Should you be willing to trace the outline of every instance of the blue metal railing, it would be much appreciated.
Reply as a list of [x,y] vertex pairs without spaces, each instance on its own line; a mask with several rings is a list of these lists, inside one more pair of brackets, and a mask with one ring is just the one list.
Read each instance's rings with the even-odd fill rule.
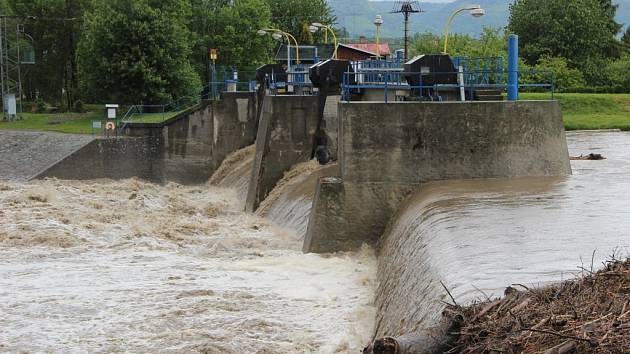
[[265,77],[264,84],[266,88],[273,90],[286,90],[298,88],[301,94],[310,93],[301,89],[313,87],[313,84],[310,79],[309,72],[309,67],[304,65],[294,66],[290,71],[275,73],[273,72]]
[[[351,101],[353,93],[357,93],[364,89],[382,90],[385,103],[390,100],[390,95],[395,91],[407,91],[405,96],[419,99],[441,101],[440,91],[452,91],[463,90],[472,101],[477,90],[495,90],[504,91],[509,87],[506,81],[489,82],[467,81],[461,82],[458,78],[458,72],[436,72],[428,73],[393,71],[368,71],[366,72],[346,72],[343,77],[342,90],[342,101]],[[555,87],[555,78],[553,72],[545,71],[519,71],[520,79],[519,88],[524,89],[533,89],[549,91],[553,100]],[[463,77],[478,77],[488,74],[488,69],[483,71],[463,72]],[[508,74],[504,71],[496,76],[506,78]],[[445,81],[443,77],[448,77],[451,83],[439,83]]]
[[506,78],[506,70],[504,57],[453,57],[453,63],[456,69],[457,69],[461,66],[466,74],[464,78],[466,84],[477,85],[505,82]]
[[404,62],[400,60],[364,60],[362,61],[358,61],[352,62],[352,66],[355,72],[370,70],[397,70],[402,71],[403,69]]
[[256,90],[258,84],[254,81],[244,82],[239,82],[231,80],[227,80],[220,82],[212,82],[203,88],[201,94],[186,96],[180,98],[171,103],[163,105],[131,105],[124,116],[118,120],[117,124],[120,133],[132,123],[145,123],[154,124],[161,123],[175,117],[179,114],[197,105],[203,100],[219,100],[222,94],[226,92],[251,92]]

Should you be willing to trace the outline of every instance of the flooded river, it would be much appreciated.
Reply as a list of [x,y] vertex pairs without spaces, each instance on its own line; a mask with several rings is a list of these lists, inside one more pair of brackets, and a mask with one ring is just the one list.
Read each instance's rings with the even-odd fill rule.
[[[316,176],[336,173],[313,165],[302,164],[296,175],[288,174],[281,186],[259,212],[270,219],[242,213],[243,187],[248,179],[252,150],[241,151],[217,183],[231,188],[162,186],[132,180],[80,182],[45,181],[29,183],[0,181],[0,352],[194,352],[217,353],[356,353],[375,333],[392,335],[407,333],[434,323],[448,298],[439,281],[446,285],[460,304],[489,296],[500,296],[506,286],[517,283],[530,287],[570,278],[581,272],[577,266],[596,267],[613,253],[620,257],[629,255],[630,236],[630,133],[582,133],[568,135],[571,155],[599,153],[609,158],[603,161],[573,161],[574,176],[566,178],[536,178],[505,180],[452,181],[427,184],[403,205],[383,238],[378,259],[371,249],[333,256],[303,255],[300,250],[312,193],[305,186],[313,185]],[[277,220],[285,230],[268,220]]]
[[239,199],[234,191],[206,186],[197,187],[161,186],[131,180],[120,182],[74,182],[48,181],[29,183],[0,183],[0,341],[0,352],[194,352],[217,353],[320,353],[343,352],[363,346],[372,331],[374,314],[373,299],[377,259],[371,250],[335,256],[303,255],[295,232],[277,228],[264,219],[240,212]]
[[383,240],[383,248],[379,258],[378,333],[408,333],[433,323],[439,318],[443,305],[440,301],[451,301],[440,282],[441,280],[461,305],[477,299],[501,296],[506,287],[516,283],[531,287],[573,278],[583,272],[579,267],[596,269],[611,256],[622,257],[630,255],[630,133],[574,133],[568,135],[570,154],[576,156],[593,152],[608,157],[603,161],[572,161],[574,176],[566,178],[532,178],[505,180],[449,181],[425,185],[400,211]]

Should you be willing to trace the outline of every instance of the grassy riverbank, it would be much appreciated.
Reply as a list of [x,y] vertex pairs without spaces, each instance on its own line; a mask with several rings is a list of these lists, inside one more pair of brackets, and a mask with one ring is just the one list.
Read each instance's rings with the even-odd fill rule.
[[[26,130],[49,131],[76,134],[84,134],[101,133],[101,130],[93,131],[92,126],[92,121],[100,121],[104,123],[105,118],[103,110],[96,110],[85,113],[44,113],[40,114],[36,113],[20,113],[21,119],[13,122],[7,122],[0,120],[0,129]],[[181,112],[166,112],[162,113],[138,114],[133,116],[132,120],[137,123],[159,123],[169,119]]]
[[[588,94],[558,93],[554,98],[560,101],[563,111],[566,130],[619,129],[630,132],[630,94]],[[24,119],[14,122],[6,122],[0,121],[0,129],[36,130],[80,134],[92,134],[92,120],[104,120],[104,112],[100,109],[81,114],[75,113],[44,114],[24,113],[20,116]],[[134,116],[133,121],[140,123],[158,123],[173,117],[180,112],[168,112],[164,113],[145,114]],[[522,93],[521,98],[525,100],[550,100],[550,93]]]
[[92,121],[101,121],[103,118],[103,112],[89,112],[87,113],[58,113],[52,114],[44,113],[40,114],[34,113],[20,113],[21,119],[16,121],[10,122],[0,121],[0,129],[50,131],[77,134],[92,134]]
[[[626,131],[630,131],[630,94],[585,94],[561,93],[555,95],[555,99],[559,100],[562,106],[564,116],[565,126],[567,130],[619,129]],[[521,98],[526,100],[539,99],[550,99],[549,93],[522,93]]]

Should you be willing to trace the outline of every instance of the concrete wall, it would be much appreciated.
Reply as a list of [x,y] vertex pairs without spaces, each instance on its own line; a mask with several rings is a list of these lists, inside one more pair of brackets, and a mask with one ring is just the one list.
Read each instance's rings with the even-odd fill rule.
[[[115,179],[137,177],[158,182],[174,182],[184,184],[205,184],[227,155],[254,142],[257,117],[256,96],[254,92],[225,92],[221,101],[205,101],[200,105],[162,123],[156,124],[127,124],[124,134],[132,138],[124,139],[101,140],[93,146],[87,146],[84,151],[78,152],[40,176],[68,179],[110,178]],[[75,166],[97,164],[97,169],[87,172],[78,171]],[[131,163],[135,158],[136,166]],[[118,164],[110,163],[119,160]]]
[[61,160],[65,158],[70,154],[86,145],[92,141],[94,137],[90,135],[82,135],[35,131],[0,130],[0,180],[8,180],[25,181],[30,179]]
[[159,139],[151,138],[128,138],[126,139],[101,139],[95,140],[37,176],[34,178],[53,178],[79,180],[88,180],[105,178],[112,179],[122,179],[136,177],[158,183],[164,182],[164,161],[161,157],[162,149]]
[[323,197],[315,200],[304,249],[307,252],[330,252],[353,249],[364,242],[375,243],[382,234],[388,221],[402,200],[422,183],[433,180],[533,176],[563,176],[571,173],[568,151],[560,106],[557,101],[522,101],[516,102],[389,103],[352,102],[339,104],[340,162],[342,180],[321,183],[317,193]]
[[293,165],[310,160],[312,153],[314,136],[319,118],[318,96],[266,96],[263,103],[256,142],[256,151],[246,205],[246,211],[254,212],[276,184]]

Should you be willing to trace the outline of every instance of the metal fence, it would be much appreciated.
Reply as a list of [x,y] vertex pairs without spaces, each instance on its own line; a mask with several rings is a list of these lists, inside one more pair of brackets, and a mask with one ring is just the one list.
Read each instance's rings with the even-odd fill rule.
[[202,100],[220,100],[224,92],[250,92],[256,90],[257,84],[255,81],[243,82],[232,80],[227,80],[219,82],[212,82],[203,88],[200,94],[182,97],[169,104],[161,105],[131,105],[117,123],[120,131],[123,131],[128,125],[133,123],[156,124],[162,123],[179,115],[200,104]]
[[[384,102],[389,102],[394,95],[394,100],[409,100],[442,101],[444,92],[453,92],[457,95],[463,94],[471,100],[475,97],[475,93],[479,90],[495,90],[501,92],[505,91],[509,86],[505,79],[507,75],[506,71],[499,72],[484,70],[480,71],[442,72],[423,73],[385,70],[387,71],[370,70],[362,72],[346,72],[343,79],[342,90],[342,100],[351,101],[356,94],[362,93],[367,90],[382,91]],[[556,80],[552,71],[524,71],[519,73],[519,89],[523,91],[530,90],[541,92],[548,92],[553,100]],[[445,81],[458,82],[456,83],[442,83]],[[444,80],[443,77],[450,77],[450,80]]]

